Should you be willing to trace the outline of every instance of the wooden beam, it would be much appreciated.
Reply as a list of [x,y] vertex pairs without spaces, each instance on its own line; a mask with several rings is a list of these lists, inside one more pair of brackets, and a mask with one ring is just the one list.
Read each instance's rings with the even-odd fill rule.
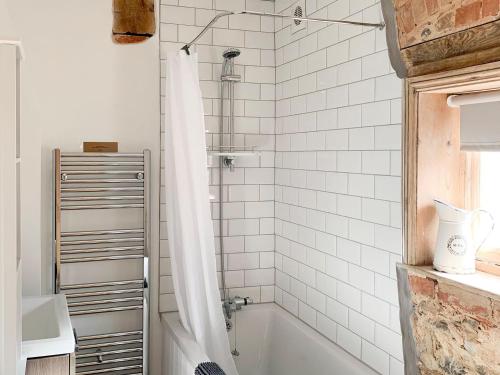
[[423,43],[407,48],[401,50],[402,59],[408,70],[408,76],[413,77],[427,74],[447,71],[472,66],[493,62],[500,60],[500,20],[498,20],[487,24],[468,29],[434,40]]
[[113,28],[113,40],[117,43],[125,44],[128,43],[136,43],[144,41],[154,35],[156,28],[154,0],[113,0],[113,13],[114,17]]
[[399,78],[414,77],[448,71],[500,61],[500,9],[498,0],[449,0],[445,1],[433,0],[381,0],[384,18],[387,28],[388,47],[392,65]]

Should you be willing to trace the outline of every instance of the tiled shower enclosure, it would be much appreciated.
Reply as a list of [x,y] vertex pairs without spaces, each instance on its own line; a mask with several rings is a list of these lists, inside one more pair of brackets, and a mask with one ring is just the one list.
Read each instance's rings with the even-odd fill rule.
[[[236,84],[235,115],[236,145],[257,146],[260,156],[238,158],[234,172],[224,171],[223,197],[218,196],[218,162],[215,157],[210,172],[211,191],[217,199],[211,203],[215,235],[219,233],[218,225],[223,224],[228,283],[232,294],[250,296],[259,302],[276,302],[334,342],[382,374],[403,374],[403,369],[395,268],[395,263],[401,260],[401,82],[390,68],[384,31],[367,28],[309,23],[304,29],[292,27],[290,21],[257,16],[233,16],[221,19],[201,40],[197,47],[205,113],[208,145],[218,146],[220,78],[223,51],[229,47],[240,48],[241,54],[234,62],[243,82]],[[165,61],[168,51],[176,51],[195,36],[219,10],[253,10],[291,14],[298,2],[289,0],[161,0],[161,19],[162,101],[165,93]],[[311,0],[305,2],[307,16],[374,22],[382,20],[380,3],[370,0]],[[162,311],[175,310],[166,229],[164,195],[162,190],[160,307]],[[221,223],[218,219],[218,198],[223,200],[224,217]]]

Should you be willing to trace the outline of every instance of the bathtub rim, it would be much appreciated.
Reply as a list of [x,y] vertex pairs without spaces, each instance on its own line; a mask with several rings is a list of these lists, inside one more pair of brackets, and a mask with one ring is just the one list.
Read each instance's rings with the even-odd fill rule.
[[201,363],[210,361],[208,357],[201,348],[194,338],[194,336],[185,329],[180,319],[178,311],[175,312],[161,313],[161,320],[163,328],[169,331],[170,335],[182,352],[190,362],[194,369]]
[[[354,365],[360,370],[366,370],[366,375],[377,375],[378,373],[370,366],[343,348],[338,344],[325,336],[316,329],[304,322],[297,316],[293,314],[275,302],[269,302],[250,305],[243,307],[243,312],[258,311],[269,311],[274,312],[312,339],[316,340],[319,345],[326,347],[326,350],[331,351],[333,354],[343,358],[352,360]],[[210,361],[207,355],[201,349],[194,339],[192,335],[187,332],[180,321],[178,312],[169,312],[167,313],[161,313],[161,320],[165,328],[169,330],[175,341],[182,351],[195,367],[202,362]]]
[[360,370],[366,371],[365,375],[379,375],[379,373],[361,359],[350,353],[336,342],[330,339],[313,327],[304,322],[297,316],[275,302],[271,302],[269,303],[262,303],[243,307],[244,311],[261,310],[265,310],[272,311],[280,315],[280,319],[283,319],[287,321],[296,328],[302,331],[305,335],[313,340],[317,341],[317,344],[322,346],[340,359],[352,361],[352,365],[356,367]]

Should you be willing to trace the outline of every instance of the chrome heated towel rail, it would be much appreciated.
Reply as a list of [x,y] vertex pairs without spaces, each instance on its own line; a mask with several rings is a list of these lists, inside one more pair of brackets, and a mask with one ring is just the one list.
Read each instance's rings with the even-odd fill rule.
[[[148,262],[150,230],[149,203],[150,153],[147,149],[142,153],[66,153],[56,149],[54,153],[54,284],[55,291],[66,295],[71,319],[92,319],[85,324],[92,327],[92,333],[78,337],[78,347],[76,369],[76,375],[112,374],[125,375],[147,374],[149,310],[149,266]],[[118,314],[128,312],[139,312],[141,329],[111,332],[100,319],[105,316],[112,320],[121,319],[108,314]],[[127,215],[128,209],[142,210],[141,219],[140,225],[124,228],[109,227],[109,221],[101,220],[103,214],[116,211],[116,215]],[[124,262],[140,262],[141,276],[117,280],[109,280],[110,275],[116,274]],[[73,281],[77,272],[86,272],[85,282],[65,282],[63,274]],[[89,275],[96,275],[97,280],[89,282]],[[91,267],[77,270],[71,267]],[[83,228],[74,229],[83,222]],[[89,226],[88,217],[93,222]]]

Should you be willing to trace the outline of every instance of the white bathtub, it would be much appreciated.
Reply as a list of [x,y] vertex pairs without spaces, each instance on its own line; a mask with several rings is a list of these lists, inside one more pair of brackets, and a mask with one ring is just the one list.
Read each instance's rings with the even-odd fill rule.
[[[308,326],[275,304],[261,304],[244,307],[242,311],[237,312],[235,325],[230,333],[231,348],[234,348],[235,330],[238,350],[240,354],[235,360],[240,375],[362,375],[377,374],[368,367]],[[163,375],[194,375],[194,369],[198,363],[209,360],[192,338],[183,328],[179,321],[177,313],[162,314],[164,330],[164,340]]]

